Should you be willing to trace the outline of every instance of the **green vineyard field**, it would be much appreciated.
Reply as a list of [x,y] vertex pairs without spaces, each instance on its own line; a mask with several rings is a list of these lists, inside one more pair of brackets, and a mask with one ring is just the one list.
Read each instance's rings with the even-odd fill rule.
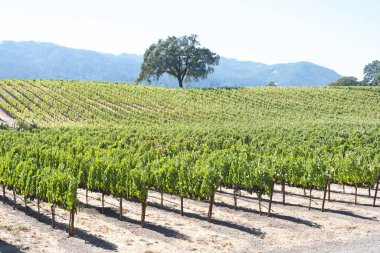
[[5,127],[0,132],[0,184],[5,188],[25,197],[44,201],[71,211],[69,234],[73,233],[74,214],[80,206],[77,199],[78,188],[110,195],[120,199],[120,207],[123,199],[141,202],[143,226],[149,189],[178,196],[181,201],[181,214],[183,209],[183,198],[206,200],[210,203],[208,221],[212,221],[212,210],[215,192],[220,187],[224,187],[252,192],[260,199],[264,196],[271,198],[274,184],[290,185],[310,189],[326,190],[331,183],[371,188],[377,185],[380,167],[380,88],[371,87],[263,88],[215,89],[174,89],[113,83],[49,80],[1,80],[0,85],[0,109],[17,121],[38,126],[30,129],[12,129]]

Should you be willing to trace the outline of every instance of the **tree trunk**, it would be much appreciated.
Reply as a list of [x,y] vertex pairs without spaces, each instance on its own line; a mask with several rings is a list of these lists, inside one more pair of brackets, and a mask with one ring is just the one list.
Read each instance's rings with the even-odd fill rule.
[[285,180],[283,180],[282,183],[282,187],[283,201],[282,202],[284,206],[285,204]]
[[51,207],[52,221],[52,227],[55,228],[55,211],[54,204],[52,204]]
[[2,187],[3,193],[3,204],[5,204],[5,186],[3,183]]
[[184,215],[183,210],[183,198],[181,195],[180,199],[181,197],[181,216],[183,216]]
[[374,196],[373,207],[377,206],[376,205],[377,194],[379,186],[380,178],[380,172],[379,170],[378,175],[377,182],[375,191]]
[[141,219],[141,227],[144,228],[145,223],[145,219],[146,209],[147,205],[146,200],[142,202],[142,206]]
[[120,216],[119,218],[121,221],[123,216],[122,201],[122,196],[120,196],[119,207],[119,212]]
[[345,194],[345,185],[343,183],[343,194]]
[[268,218],[270,215],[272,202],[274,189],[275,180],[273,180],[271,188],[270,197],[269,203],[268,214]]
[[13,197],[14,201],[13,208],[15,211],[16,207],[16,194],[14,188],[13,190]]
[[211,197],[210,198],[209,208],[208,215],[208,222],[212,222],[212,212],[214,201],[215,193],[212,193]]
[[181,77],[177,77],[177,78],[179,85],[180,88],[183,88],[183,79],[182,81]]

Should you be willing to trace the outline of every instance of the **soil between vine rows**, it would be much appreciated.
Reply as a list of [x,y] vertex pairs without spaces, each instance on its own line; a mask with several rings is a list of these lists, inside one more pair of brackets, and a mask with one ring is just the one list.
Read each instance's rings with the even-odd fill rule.
[[[266,216],[268,204],[266,196],[262,210],[266,213],[260,216],[257,197],[244,192],[238,198],[237,204],[238,210],[234,211],[234,202],[232,190],[222,188],[222,193],[217,193],[213,213],[213,223],[207,223],[208,203],[185,199],[184,204],[185,217],[180,216],[180,198],[164,194],[164,209],[160,209],[160,194],[152,191],[149,194],[145,229],[140,227],[141,204],[123,200],[123,221],[118,220],[119,215],[118,200],[108,195],[105,199],[105,214],[101,214],[101,193],[89,193],[89,207],[81,209],[75,217],[75,236],[70,238],[66,231],[70,213],[56,208],[58,226],[53,230],[50,225],[51,221],[50,208],[44,202],[41,222],[37,221],[37,209],[35,201],[28,203],[27,215],[24,211],[22,198],[18,198],[17,210],[13,211],[11,192],[7,192],[7,205],[0,204],[0,252],[83,252],[103,252],[107,251],[128,252],[293,252],[380,252],[380,207],[371,207],[373,199],[368,197],[368,189],[359,189],[358,205],[354,205],[354,188],[345,186],[346,193],[342,194],[342,186],[332,185],[331,202],[326,202],[326,212],[321,213],[323,191],[313,191],[312,210],[308,210],[309,201],[302,189],[286,186],[286,206],[282,205],[281,186],[276,184],[271,218]],[[84,190],[79,190],[79,200],[85,203]]]

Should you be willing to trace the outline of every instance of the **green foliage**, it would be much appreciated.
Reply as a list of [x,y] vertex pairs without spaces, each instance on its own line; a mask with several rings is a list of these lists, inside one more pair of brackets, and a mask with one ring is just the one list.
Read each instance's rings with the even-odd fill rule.
[[380,61],[378,60],[376,60],[368,64],[364,67],[364,77],[363,81],[366,85],[375,86],[379,86],[380,84],[380,79],[379,75],[380,71]]
[[278,86],[276,82],[272,81],[268,82],[266,86],[270,87],[274,87]]
[[206,79],[207,75],[214,71],[214,65],[218,65],[220,57],[216,54],[205,48],[201,48],[196,35],[177,37],[173,36],[169,37],[165,40],[160,39],[157,43],[152,44],[146,51],[144,55],[144,60],[141,66],[141,70],[136,82],[140,82],[146,80],[151,81],[151,78],[158,80],[163,74],[167,74],[176,78],[181,88],[183,87],[183,82],[197,81],[201,79]]
[[358,86],[362,84],[356,79],[358,78],[355,77],[351,77],[345,76],[340,78],[334,82],[330,83],[329,86]]

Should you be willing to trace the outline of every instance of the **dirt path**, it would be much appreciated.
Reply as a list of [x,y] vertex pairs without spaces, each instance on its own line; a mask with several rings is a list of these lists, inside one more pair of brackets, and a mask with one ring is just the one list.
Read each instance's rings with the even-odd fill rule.
[[2,110],[0,108],[0,123],[3,124],[13,127],[15,122],[16,121],[12,118]]
[[[380,252],[380,207],[371,207],[372,199],[368,197],[368,189],[359,189],[358,205],[354,205],[354,190],[347,186],[345,195],[340,186],[332,186],[331,202],[326,203],[326,212],[320,212],[322,191],[313,191],[312,209],[308,210],[309,200],[300,188],[286,187],[286,205],[282,205],[282,195],[279,191],[281,187],[277,186],[274,196],[273,213],[270,217],[260,215],[256,196],[245,193],[238,197],[238,210],[234,211],[232,190],[223,189],[216,197],[212,223],[207,222],[208,203],[185,199],[184,204],[185,217],[181,217],[179,207],[180,199],[174,196],[164,195],[164,209],[160,209],[160,193],[149,192],[146,229],[139,226],[140,220],[141,204],[123,201],[123,221],[118,220],[118,199],[106,196],[105,215],[100,213],[100,193],[90,193],[89,206],[79,211],[75,220],[76,229],[74,237],[69,238],[66,232],[69,214],[62,210],[57,210],[58,228],[52,229],[50,225],[51,221],[49,212],[49,207],[45,204],[41,223],[36,220],[36,207],[34,202],[30,203],[25,215],[22,200],[18,200],[18,210],[12,210],[12,198],[7,199],[7,204],[0,203],[0,252],[8,252],[8,249],[18,249],[23,252],[105,252],[109,251],[126,252],[236,252]],[[80,201],[85,203],[84,191],[80,190]],[[263,211],[267,211],[268,204],[265,200]],[[11,192],[7,192],[7,196],[11,198]]]

